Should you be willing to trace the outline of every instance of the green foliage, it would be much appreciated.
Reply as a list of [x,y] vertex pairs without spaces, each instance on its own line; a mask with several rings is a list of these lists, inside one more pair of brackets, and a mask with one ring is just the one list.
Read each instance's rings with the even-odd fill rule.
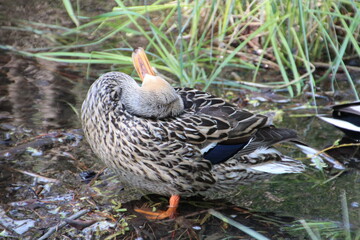
[[343,189],[340,197],[341,203],[342,217],[343,221],[342,222],[314,220],[307,221],[303,219],[299,220],[298,222],[291,226],[286,228],[289,232],[295,233],[306,232],[310,240],[333,239],[344,239],[348,240],[355,239],[360,239],[360,231],[356,226],[358,223],[358,216],[355,216],[355,221],[350,225],[350,217],[348,209],[348,200],[346,196],[346,191]]
[[[292,226],[287,228],[287,230],[293,233],[298,233],[303,232],[305,231],[309,238],[309,239],[313,240],[330,239],[345,239],[349,240],[352,238],[349,238],[347,234],[344,230],[340,223],[331,221],[311,221],[299,220],[300,224],[295,224]],[[353,238],[355,239],[359,239],[358,236],[357,238]]]
[[[179,80],[179,85],[191,87],[200,86],[205,90],[212,84],[220,84],[234,87],[249,86],[261,88],[287,89],[290,96],[301,94],[306,84],[310,86],[314,96],[317,83],[314,70],[319,62],[328,67],[326,74],[335,74],[341,69],[346,75],[355,97],[359,98],[354,84],[343,60],[345,56],[360,55],[359,39],[360,23],[359,2],[350,0],[321,1],[299,0],[266,0],[262,1],[248,0],[230,0],[222,1],[208,0],[180,1],[156,1],[149,5],[125,5],[123,1],[115,0],[118,5],[112,11],[93,17],[76,16],[75,12],[67,0],[63,0],[66,10],[77,27],[65,30],[57,39],[61,39],[62,45],[54,48],[47,52],[32,54],[38,57],[56,61],[91,64],[95,63],[116,64],[116,68],[129,73],[132,71],[130,53],[133,48],[139,46],[140,39],[151,55],[152,65],[166,75]],[[228,67],[254,70],[254,77],[248,81],[234,81],[231,76],[224,76],[223,70]],[[281,72],[282,79],[264,84],[255,83],[257,74],[266,68]],[[335,88],[335,76],[332,80],[333,91]]]

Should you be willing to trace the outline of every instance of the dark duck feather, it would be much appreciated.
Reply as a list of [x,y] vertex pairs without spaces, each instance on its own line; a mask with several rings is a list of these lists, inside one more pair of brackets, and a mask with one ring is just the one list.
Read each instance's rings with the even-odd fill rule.
[[296,134],[293,130],[274,128],[266,116],[250,113],[207,93],[187,88],[172,88],[168,83],[153,72],[143,50],[138,48],[133,55],[134,64],[143,82],[140,87],[129,75],[118,72],[106,73],[93,83],[82,106],[81,118],[85,135],[94,153],[110,167],[116,170],[120,178],[129,185],[155,193],[171,196],[169,211],[153,213],[138,209],[137,211],[147,214],[148,218],[159,219],[174,216],[180,195],[190,195],[215,191],[227,191],[235,186],[269,174],[298,173],[304,170],[304,164],[283,155],[271,147],[278,142],[296,140]]

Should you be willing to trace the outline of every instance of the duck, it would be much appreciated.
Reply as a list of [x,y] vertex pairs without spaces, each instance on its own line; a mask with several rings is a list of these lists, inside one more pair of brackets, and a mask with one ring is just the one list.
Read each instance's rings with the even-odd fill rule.
[[334,126],[340,130],[348,137],[353,140],[358,141],[360,140],[360,101],[356,101],[354,102],[334,105],[330,108],[332,108],[332,117],[319,116],[320,119]]
[[85,137],[95,155],[114,171],[123,183],[131,187],[170,197],[168,209],[163,211],[159,210],[154,212],[144,208],[138,208],[134,210],[149,219],[158,220],[175,217],[180,197],[204,194],[219,193],[232,191],[239,185],[253,182],[275,174],[302,173],[305,168],[303,163],[281,153],[272,146],[278,143],[299,141],[294,129],[276,128],[268,117],[260,114],[252,113],[211,94],[193,88],[174,88],[152,68],[143,48],[138,48],[133,51],[132,58],[134,67],[142,82],[138,84],[133,78],[123,72],[108,72],[99,77],[90,87],[81,107],[81,121]]

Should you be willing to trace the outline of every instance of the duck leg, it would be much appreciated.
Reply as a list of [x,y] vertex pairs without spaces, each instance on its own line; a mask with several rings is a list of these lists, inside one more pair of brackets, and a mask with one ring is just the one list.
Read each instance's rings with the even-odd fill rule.
[[179,204],[180,196],[178,195],[172,195],[169,200],[169,206],[167,210],[165,211],[160,211],[153,212],[149,210],[139,209],[135,209],[135,211],[139,213],[144,214],[147,219],[154,220],[161,220],[167,218],[174,218],[176,213],[176,210]]

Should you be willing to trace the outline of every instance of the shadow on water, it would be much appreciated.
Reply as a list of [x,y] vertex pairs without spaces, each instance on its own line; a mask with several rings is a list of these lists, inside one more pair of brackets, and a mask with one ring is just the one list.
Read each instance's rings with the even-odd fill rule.
[[[121,239],[134,239],[141,236],[145,239],[172,238],[196,239],[200,238],[217,239],[246,236],[236,228],[227,223],[212,216],[207,210],[212,208],[251,228],[273,239],[298,239],[308,235],[303,231],[295,231],[294,220],[304,219],[309,222],[317,222],[330,223],[334,229],[343,229],[344,209],[344,197],[352,229],[359,227],[359,176],[355,168],[344,172],[332,169],[320,171],[311,167],[303,174],[278,176],[266,181],[243,186],[227,196],[214,196],[210,199],[190,198],[182,200],[179,212],[180,217],[174,221],[150,222],[133,211],[134,207],[140,207],[146,204],[160,209],[166,207],[168,201],[160,196],[148,195],[122,186],[108,169],[102,172],[103,165],[97,161],[82,137],[80,126],[77,113],[90,83],[76,73],[82,71],[73,67],[11,55],[2,54],[0,74],[0,137],[0,207],[0,229],[5,229],[7,235],[29,239],[40,237],[68,217],[79,211],[82,220],[67,220],[68,225],[58,232],[50,234],[51,238],[66,236],[70,238],[91,236],[96,233],[105,236],[113,235]],[[297,129],[303,140],[320,149],[331,144],[342,135],[338,130],[314,117],[291,116],[299,113],[298,104],[272,104],[264,106],[260,103],[260,108],[282,109],[285,113],[278,125],[285,127]],[[290,149],[291,154],[301,157],[305,157]],[[91,180],[97,173],[96,180]]]

